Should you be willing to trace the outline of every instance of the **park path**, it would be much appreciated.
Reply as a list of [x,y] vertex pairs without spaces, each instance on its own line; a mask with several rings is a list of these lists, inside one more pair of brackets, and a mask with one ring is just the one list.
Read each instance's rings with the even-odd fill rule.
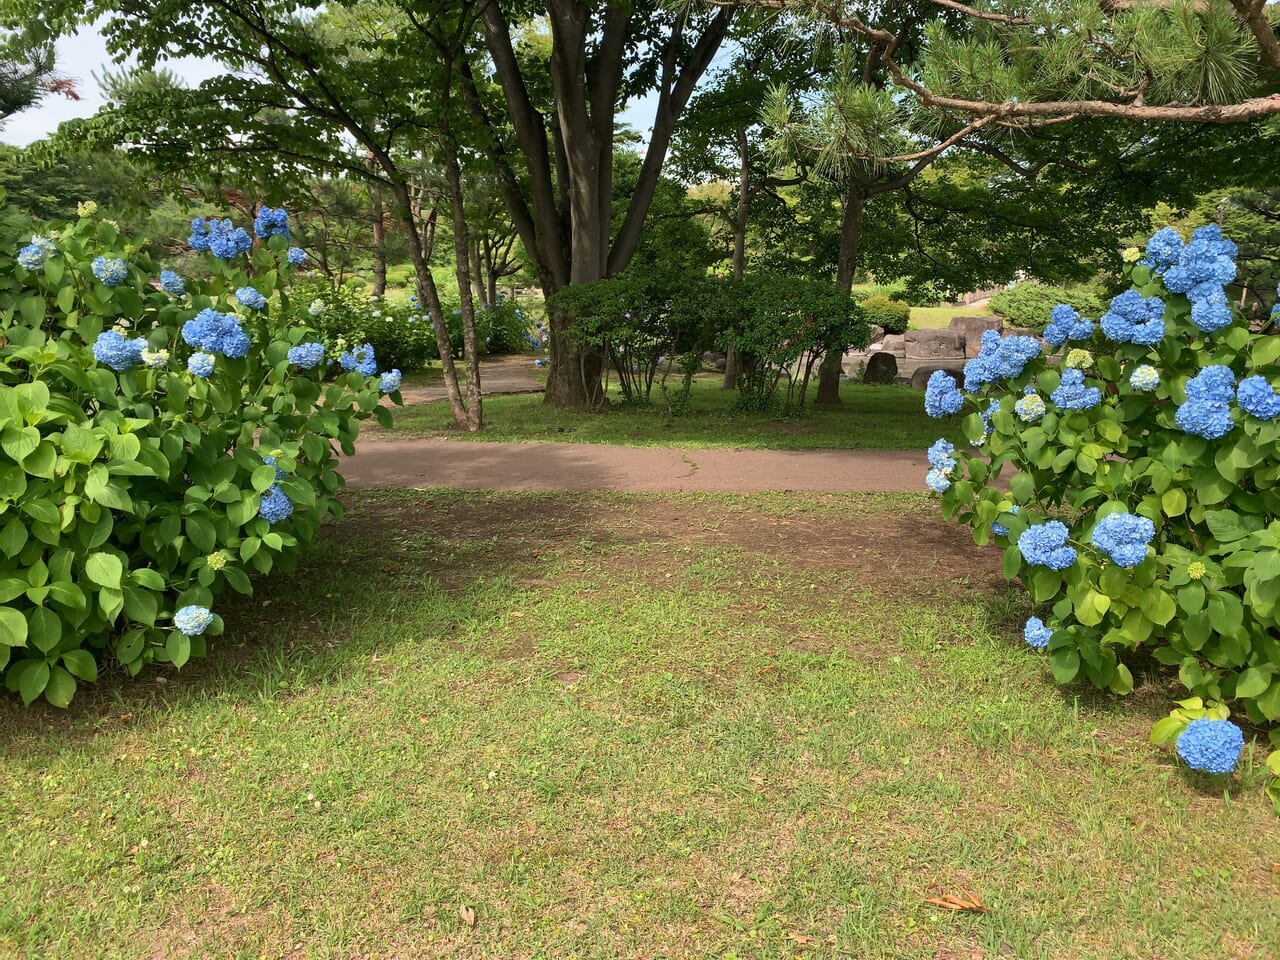
[[[600,444],[550,443],[511,443],[419,439],[411,440],[365,440],[358,443],[355,456],[344,460],[339,470],[353,487],[447,487],[478,490],[546,491],[688,492],[696,491],[747,493],[774,491],[870,492],[921,491],[928,465],[924,451],[762,450],[645,448]],[[484,396],[542,391],[530,357],[524,355],[485,359],[480,373]],[[447,394],[442,384],[402,390],[405,406],[444,400]]]
[[876,492],[923,491],[928,462],[924,451],[764,450],[644,448],[599,444],[549,443],[506,443],[436,440],[370,441],[358,443],[355,456],[343,461],[339,470],[351,485],[371,487],[449,487],[478,490],[553,491],[686,492],[697,491],[747,493],[770,491]]

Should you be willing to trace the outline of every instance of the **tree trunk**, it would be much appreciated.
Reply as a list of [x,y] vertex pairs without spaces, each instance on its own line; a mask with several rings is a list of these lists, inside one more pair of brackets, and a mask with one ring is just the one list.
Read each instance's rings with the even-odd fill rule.
[[456,145],[450,143],[446,148],[446,177],[449,185],[453,224],[456,270],[459,291],[465,362],[468,376],[467,391],[466,428],[473,433],[482,427],[482,407],[477,335],[475,323],[475,301],[472,295],[472,285],[476,282],[470,271],[470,249],[461,182],[461,175]]
[[386,270],[384,207],[381,189],[375,185],[370,185],[373,249],[373,296],[381,297],[385,296],[387,279]]
[[[837,268],[837,285],[842,292],[847,294],[851,292],[858,259],[861,225],[867,197],[862,185],[856,180],[851,182],[845,198],[841,227],[841,237]],[[815,405],[840,405],[839,387],[843,356],[847,344],[829,344],[819,369],[819,382]]]
[[[466,247],[470,262],[470,282],[473,300],[485,305],[488,301],[485,294],[484,267],[480,254],[478,243],[472,242],[468,236]],[[463,222],[464,230],[468,230]]]
[[[737,130],[740,163],[739,196],[733,224],[734,236],[734,246],[732,263],[733,277],[737,280],[743,280],[745,273],[745,244],[750,202],[750,187],[749,148],[746,129]],[[737,350],[731,347],[726,350],[726,361],[722,387],[727,390],[734,389],[741,370],[741,359]]]
[[469,428],[468,413],[463,403],[449,341],[439,294],[426,258],[407,187],[403,182],[393,182],[392,190],[397,206],[397,214],[405,231],[415,275],[415,285],[420,304],[425,304],[431,313],[450,407],[456,426]]

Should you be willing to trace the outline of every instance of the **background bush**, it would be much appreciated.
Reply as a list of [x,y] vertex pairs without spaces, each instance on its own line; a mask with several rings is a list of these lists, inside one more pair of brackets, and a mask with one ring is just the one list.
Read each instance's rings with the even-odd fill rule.
[[1106,310],[1106,299],[1100,290],[1084,287],[1065,288],[1034,283],[1020,283],[994,295],[989,302],[990,309],[1013,326],[1021,327],[1041,332],[1049,322],[1051,309],[1058,304],[1065,303],[1072,305],[1085,317],[1096,319]]
[[[288,361],[289,348],[318,334],[291,317],[284,287],[293,269],[284,262],[287,239],[276,236],[252,249],[252,279],[244,255],[230,262],[205,257],[211,278],[185,277],[186,293],[177,297],[154,286],[159,267],[109,223],[90,218],[38,227],[10,210],[0,216],[0,649],[0,665],[7,687],[29,703],[40,696],[65,707],[80,682],[94,681],[103,663],[119,662],[133,675],[153,661],[181,666],[223,628],[216,614],[205,632],[191,637],[176,628],[173,615],[186,605],[212,608],[225,588],[251,593],[251,576],[292,565],[301,545],[314,538],[324,516],[342,514],[335,495],[341,484],[334,446],[352,454],[359,419],[374,416],[389,424],[389,410],[379,405],[378,380],[351,371],[324,385],[320,369],[305,372]],[[237,316],[251,343],[245,358],[217,356],[207,379],[188,372],[189,347],[179,331],[205,307]],[[93,344],[114,327],[128,339],[145,338],[150,360],[119,371],[96,359]],[[53,251],[40,266],[20,266],[17,256],[35,232],[47,238]],[[125,261],[128,275],[113,287],[94,277],[93,263],[97,257]],[[250,284],[272,300],[266,310],[250,311],[232,299],[234,291]],[[287,496],[292,514],[271,524],[259,511],[268,495],[278,508]]]
[[904,302],[881,296],[872,296],[859,301],[859,309],[867,323],[878,325],[883,328],[886,334],[901,334],[907,331],[910,319],[911,307]]

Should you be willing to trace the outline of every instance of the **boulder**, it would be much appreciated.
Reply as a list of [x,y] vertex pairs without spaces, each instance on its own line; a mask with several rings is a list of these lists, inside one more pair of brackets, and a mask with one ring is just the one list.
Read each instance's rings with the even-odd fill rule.
[[896,358],[893,353],[883,350],[871,354],[868,359],[863,376],[863,382],[870,384],[890,384],[896,381],[898,374],[898,366]]
[[950,375],[956,383],[958,388],[962,386],[964,378],[962,366],[923,365],[916,368],[910,379],[910,386],[923,391],[926,387],[929,379],[935,371],[941,370]]
[[869,324],[870,335],[868,341],[868,345],[877,343],[883,339],[885,335],[885,329],[877,324]]
[[949,329],[960,333],[965,337],[964,355],[968,358],[977,356],[981,348],[981,338],[983,333],[988,330],[1000,330],[1003,321],[998,316],[958,316],[951,319]]
[[956,359],[965,357],[965,337],[963,333],[950,330],[929,329],[927,330],[910,330],[904,336],[905,356],[909,359],[923,360]]
[[722,352],[715,352],[709,351],[702,354],[701,359],[703,366],[715,372],[724,372],[726,365],[726,354]]
[[891,353],[897,356],[905,357],[906,353],[905,346],[905,337],[901,334],[887,334],[878,343],[880,350]]

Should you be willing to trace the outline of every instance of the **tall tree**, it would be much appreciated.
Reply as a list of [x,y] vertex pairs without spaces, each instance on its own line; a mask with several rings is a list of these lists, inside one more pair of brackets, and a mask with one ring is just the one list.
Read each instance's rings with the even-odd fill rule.
[[[550,295],[569,283],[588,284],[624,270],[635,252],[678,119],[723,40],[735,13],[729,7],[707,12],[690,3],[673,8],[654,0],[589,2],[585,0],[548,0],[536,9],[550,27],[549,59],[541,64],[522,54],[511,25],[529,22],[536,8],[511,0],[475,0],[493,73],[503,96],[503,120],[510,121],[511,137],[477,88],[470,90],[473,115],[489,130],[482,142],[500,173],[503,195],[545,294]],[[614,131],[617,111],[629,98],[655,88],[658,95],[654,122],[637,186],[619,229],[611,231]],[[549,403],[570,406],[594,405],[601,400],[602,355],[572,342],[565,317],[553,310],[549,317],[552,357],[546,396]],[[535,96],[549,75],[552,103],[540,107]],[[529,189],[522,192],[516,174],[517,164],[527,173]]]

